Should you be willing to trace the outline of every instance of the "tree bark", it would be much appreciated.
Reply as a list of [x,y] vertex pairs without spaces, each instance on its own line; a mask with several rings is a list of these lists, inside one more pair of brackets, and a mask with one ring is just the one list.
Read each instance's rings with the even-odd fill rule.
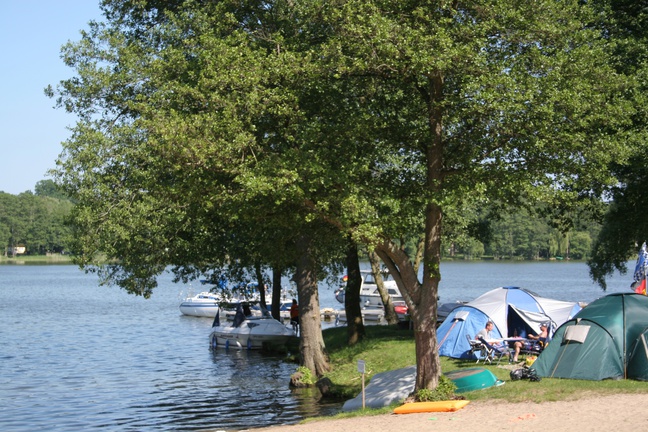
[[258,288],[260,295],[260,304],[266,309],[265,285],[264,279],[260,263],[256,261],[255,266],[255,271],[257,280]]
[[423,249],[423,277],[420,283],[415,269],[404,250],[397,247],[391,240],[387,239],[377,247],[376,251],[385,264],[396,281],[407,303],[415,334],[417,369],[415,391],[423,389],[436,389],[441,372],[436,333],[438,287],[440,279],[441,234],[443,215],[439,198],[443,185],[443,147],[442,126],[443,78],[440,74],[429,78],[428,86],[418,89],[427,104],[429,126],[432,137],[426,148],[426,184],[428,196],[425,212],[425,233]]
[[272,294],[271,311],[271,315],[277,320],[281,321],[280,313],[281,299],[282,288],[281,283],[281,279],[282,273],[281,269],[273,268],[272,285],[273,289]]
[[310,237],[303,235],[297,242],[297,249],[299,253],[299,258],[297,262],[295,279],[297,284],[300,324],[300,344],[301,364],[310,370],[318,378],[330,370],[330,366],[322,334],[317,277],[317,267]]
[[441,371],[436,336],[436,322],[438,283],[434,284],[432,279],[427,279],[428,283],[419,283],[418,278],[413,266],[406,253],[389,240],[387,240],[376,248],[376,252],[385,264],[396,281],[407,304],[415,335],[415,340],[417,364],[417,373],[415,385],[415,391],[422,389],[433,389],[437,386]]
[[388,324],[394,325],[398,323],[398,317],[395,311],[392,299],[385,287],[381,272],[380,271],[380,260],[374,252],[370,252],[368,255],[374,277],[383,305],[385,312],[385,318]]
[[360,299],[361,278],[357,244],[349,238],[346,261],[347,261],[347,274],[348,278],[345,290],[345,310],[347,321],[347,344],[354,345],[365,337],[365,330],[361,312]]

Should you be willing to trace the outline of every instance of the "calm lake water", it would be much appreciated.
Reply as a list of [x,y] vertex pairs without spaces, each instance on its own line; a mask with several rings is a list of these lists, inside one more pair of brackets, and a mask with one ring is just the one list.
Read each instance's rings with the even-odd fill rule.
[[[94,429],[127,431],[216,429],[232,431],[264,426],[295,423],[309,416],[334,414],[340,410],[341,404],[323,405],[314,400],[311,394],[291,391],[288,387],[289,378],[297,366],[281,358],[244,351],[208,350],[208,341],[211,319],[187,317],[180,314],[178,306],[183,296],[203,290],[200,284],[186,285],[172,283],[170,275],[164,275],[150,300],[132,296],[115,287],[99,287],[96,278],[68,265],[0,265],[0,431],[74,431]],[[443,279],[440,288],[441,302],[472,299],[498,286],[522,286],[550,298],[589,302],[605,294],[589,280],[586,265],[582,263],[485,263],[443,262],[441,269]],[[632,273],[610,279],[608,293],[628,291]],[[320,294],[321,307],[341,308],[333,296],[334,287],[322,286]]]

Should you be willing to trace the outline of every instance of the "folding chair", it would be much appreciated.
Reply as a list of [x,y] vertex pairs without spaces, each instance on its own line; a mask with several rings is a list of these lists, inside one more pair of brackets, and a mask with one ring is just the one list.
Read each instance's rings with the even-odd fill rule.
[[524,344],[520,350],[520,354],[523,354],[527,356],[532,355],[536,356],[540,354],[544,348],[544,346],[546,343],[546,339],[544,340],[529,340]]
[[487,348],[483,343],[477,340],[473,340],[470,336],[466,334],[466,337],[470,346],[469,354],[471,355],[475,354],[477,358],[477,364],[482,359],[486,362],[490,362],[491,360],[488,353]]
[[497,364],[499,364],[503,356],[510,356],[510,348],[506,347],[500,347],[502,348],[495,347],[484,340],[484,339],[480,338],[479,341],[484,347],[486,352],[488,362],[490,363],[497,358]]

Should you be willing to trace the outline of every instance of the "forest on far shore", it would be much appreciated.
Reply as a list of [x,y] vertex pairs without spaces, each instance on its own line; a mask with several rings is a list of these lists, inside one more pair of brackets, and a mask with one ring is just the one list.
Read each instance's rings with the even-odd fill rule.
[[72,211],[73,203],[58,191],[53,181],[44,179],[36,184],[34,194],[30,191],[16,195],[0,192],[0,242],[3,246],[3,257],[12,257],[17,255],[26,256],[43,256],[49,254],[61,254],[69,252],[67,248],[70,243],[71,235],[71,230],[65,221]]
[[[496,212],[483,208],[475,218],[476,222],[468,227],[460,229],[448,225],[443,250],[443,258],[468,259],[498,259],[540,260],[559,259],[584,260],[589,258],[592,245],[601,227],[594,214],[580,215],[577,223],[566,227],[548,209],[517,209],[513,212]],[[58,191],[53,181],[44,179],[36,184],[34,192],[26,192],[16,195],[0,192],[0,243],[4,245],[2,257],[26,256],[44,256],[50,254],[74,254],[70,248],[72,231],[66,222],[74,204]],[[413,250],[417,242],[413,240],[406,246]]]

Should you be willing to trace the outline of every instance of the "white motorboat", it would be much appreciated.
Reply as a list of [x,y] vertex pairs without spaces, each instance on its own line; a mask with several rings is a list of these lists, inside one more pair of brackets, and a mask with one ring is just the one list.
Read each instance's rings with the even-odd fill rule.
[[[290,309],[292,305],[292,301],[283,301],[280,303],[279,310],[281,320],[284,324],[289,323],[290,323]],[[267,308],[270,312],[272,309],[272,304],[267,304]],[[254,310],[252,314],[255,314]]]
[[202,292],[192,297],[188,297],[181,303],[179,307],[182,314],[190,316],[205,317],[209,317],[214,318],[218,312],[219,304],[222,300],[217,294],[210,292]]
[[[259,295],[256,283],[240,283],[228,289],[224,283],[220,283],[213,287],[211,291],[204,291],[194,296],[185,298],[180,305],[180,310],[184,315],[214,318],[219,309],[219,305],[225,302],[230,303],[236,303],[250,301],[259,301]],[[232,319],[234,314],[234,310],[231,311]],[[204,284],[208,281],[200,281]]]
[[[369,308],[361,308],[361,314],[364,325],[384,325],[388,323],[385,319],[385,312],[383,307],[373,307]],[[335,322],[336,326],[346,325],[347,323],[346,312],[343,310],[338,312]]]
[[246,349],[275,349],[283,347],[287,344],[290,339],[296,337],[295,331],[271,317],[267,310],[262,312],[261,316],[255,316],[250,313],[248,308],[248,315],[245,314],[243,304],[237,308],[236,316],[231,323],[227,322],[221,325],[220,318],[218,312],[215,318],[209,340],[210,346],[213,350],[218,347]]
[[[379,307],[383,307],[382,300],[372,271],[368,270],[361,270],[362,285],[360,291],[360,298],[361,306],[366,308]],[[392,300],[393,301],[404,301],[395,281],[388,278],[388,276],[384,276],[384,286]],[[344,299],[345,287],[341,287],[335,291],[335,297],[339,302],[344,304]]]

